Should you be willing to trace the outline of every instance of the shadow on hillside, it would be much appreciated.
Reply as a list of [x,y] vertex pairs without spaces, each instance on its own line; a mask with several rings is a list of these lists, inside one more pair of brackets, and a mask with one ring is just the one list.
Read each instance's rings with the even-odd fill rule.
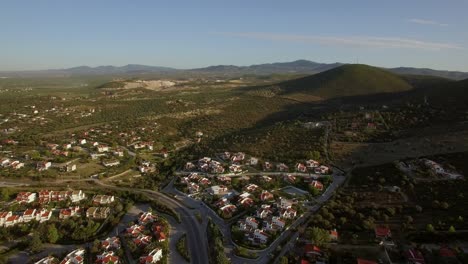
[[[197,147],[197,151],[192,152],[196,155],[211,155],[213,151],[242,151],[242,149],[236,149],[232,141],[236,139],[239,134],[247,135],[258,134],[258,137],[263,137],[265,132],[262,128],[267,128],[279,122],[299,121],[304,122],[316,122],[328,114],[335,113],[341,111],[359,110],[362,106],[365,109],[381,109],[385,106],[391,109],[397,107],[410,103],[415,104],[420,104],[424,103],[425,95],[429,93],[431,95],[438,94],[432,91],[428,91],[421,89],[414,89],[414,90],[396,93],[386,93],[367,95],[344,97],[317,102],[295,102],[284,107],[279,111],[268,115],[249,127],[227,132],[215,138],[207,138],[202,146],[218,146],[214,149],[206,149]],[[464,151],[468,150],[468,128],[467,131],[467,137],[464,141],[455,137],[445,137],[439,133],[436,135],[429,134],[436,132],[431,130],[428,135],[417,138],[398,139],[393,142],[365,144],[357,144],[349,151],[347,160],[350,161],[347,165],[352,166],[367,163],[367,159],[374,159],[375,163],[390,162],[394,160],[409,157],[416,157],[447,152]],[[259,87],[243,87],[236,90],[239,96],[245,96],[245,93]],[[449,106],[444,101],[439,107],[447,107],[447,111],[451,111]],[[443,139],[446,145],[439,146]],[[435,100],[433,95],[430,100]],[[467,109],[466,103],[463,109]],[[451,124],[443,124],[447,126],[451,126]]]

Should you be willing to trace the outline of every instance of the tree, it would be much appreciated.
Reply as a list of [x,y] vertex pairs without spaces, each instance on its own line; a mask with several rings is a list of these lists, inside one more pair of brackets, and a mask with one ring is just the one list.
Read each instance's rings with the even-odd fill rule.
[[317,245],[320,246],[329,242],[330,242],[330,236],[327,230],[322,229],[317,227],[311,227],[313,228],[308,228],[306,232],[307,236]]
[[48,226],[47,233],[47,241],[50,243],[56,243],[60,236],[59,235],[58,231],[55,226],[55,225],[52,224]]
[[456,231],[453,225],[451,226],[450,227],[448,230],[449,233],[455,233]]
[[426,227],[426,229],[427,231],[432,233],[433,231],[434,233],[435,229],[433,225],[432,224],[428,224]]
[[444,209],[448,209],[449,208],[449,204],[447,202],[443,202],[442,204],[441,202],[441,207]]
[[30,241],[29,247],[33,253],[36,253],[41,251],[43,247],[43,244],[38,233],[36,231],[33,235],[32,239]]
[[10,189],[8,188],[2,188],[1,191],[0,195],[0,199],[3,201],[8,201],[10,198]]
[[310,159],[316,160],[320,160],[321,156],[320,152],[315,150],[313,151],[309,151],[307,154],[307,158]]
[[289,262],[287,257],[286,256],[282,256],[280,260],[280,264],[288,264]]
[[100,244],[101,244],[99,240],[98,241],[97,239],[93,241],[93,244],[90,251],[91,251],[91,253],[95,254],[99,252],[100,248],[99,249]]

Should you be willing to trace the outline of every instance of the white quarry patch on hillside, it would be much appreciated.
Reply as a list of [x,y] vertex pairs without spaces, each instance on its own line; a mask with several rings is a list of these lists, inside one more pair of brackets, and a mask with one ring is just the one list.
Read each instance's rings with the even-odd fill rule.
[[123,88],[127,89],[140,88],[145,88],[153,90],[158,90],[164,88],[168,88],[173,86],[176,85],[176,82],[165,80],[152,80],[148,81],[140,80],[136,80],[138,81],[126,82]]

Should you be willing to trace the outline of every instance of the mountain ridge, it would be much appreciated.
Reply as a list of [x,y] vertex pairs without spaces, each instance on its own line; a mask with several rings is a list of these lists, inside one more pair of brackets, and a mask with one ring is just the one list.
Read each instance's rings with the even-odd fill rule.
[[[105,65],[96,67],[82,66],[60,69],[54,69],[30,71],[1,71],[0,76],[13,77],[43,76],[48,77],[62,77],[82,75],[115,75],[134,74],[157,73],[165,74],[183,72],[231,76],[237,76],[247,74],[253,74],[264,75],[280,73],[309,74],[315,74],[335,68],[346,64],[341,62],[329,63],[321,63],[302,59],[289,62],[280,62],[259,64],[255,64],[247,66],[225,65],[214,65],[206,67],[190,69],[181,69],[159,66],[152,66],[137,64],[129,64],[122,66]],[[455,80],[462,80],[468,78],[468,72],[439,70],[424,68],[404,67],[388,68],[378,67],[398,74],[424,75],[440,77]]]

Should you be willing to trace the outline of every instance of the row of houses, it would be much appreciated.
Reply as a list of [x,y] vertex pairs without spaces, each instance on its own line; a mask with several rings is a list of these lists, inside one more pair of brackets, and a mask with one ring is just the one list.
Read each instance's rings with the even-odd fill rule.
[[[47,204],[51,202],[59,202],[69,200],[73,203],[80,202],[86,198],[86,194],[82,190],[68,191],[41,190],[37,193],[31,192],[21,192],[17,194],[16,201],[21,204],[28,204],[37,201],[41,204]],[[92,198],[92,202],[97,205],[103,205],[110,204],[115,202],[115,197],[108,195],[96,195]],[[73,211],[77,211],[76,207],[69,207],[74,208]]]
[[313,160],[309,160],[305,162],[307,163],[297,163],[296,165],[296,169],[298,172],[307,173],[324,174],[328,174],[330,173],[330,169],[328,166],[322,165],[321,166],[319,162]]
[[121,242],[119,237],[109,237],[105,239],[100,241],[100,247],[101,253],[97,254],[95,263],[98,264],[119,264],[120,262],[120,258],[115,253],[115,251],[119,250],[121,247]]
[[94,204],[98,204],[102,205],[106,204],[110,204],[116,201],[114,196],[106,195],[95,195],[92,200]]
[[4,158],[0,159],[0,167],[5,168],[11,168],[16,170],[17,169],[23,168],[25,164],[24,163],[19,161],[20,160],[11,160],[8,158]]
[[[139,215],[137,221],[138,223],[130,227],[125,230],[125,234],[127,238],[132,239],[133,243],[138,247],[143,248],[150,244],[154,239],[159,242],[163,242],[166,240],[166,236],[164,228],[162,224],[158,222],[158,216],[150,212],[144,212]],[[162,259],[163,255],[162,248],[156,247],[150,251],[147,255],[141,256],[139,259],[139,263],[144,264],[149,264],[158,263]]]
[[58,202],[62,201],[69,200],[73,203],[79,202],[85,199],[86,197],[85,193],[81,190],[73,191],[60,191],[42,190],[37,193],[29,192],[21,192],[17,194],[16,201],[21,204],[26,204],[31,203],[37,201],[42,204],[46,204],[50,202]]
[[270,238],[272,233],[284,231],[287,223],[287,220],[296,218],[298,212],[293,208],[294,202],[291,200],[280,198],[278,203],[273,205],[269,204],[262,204],[257,210],[254,216],[250,216],[238,221],[239,229],[245,233],[245,238],[255,244],[266,244]]
[[105,219],[110,216],[111,211],[110,207],[89,207],[86,212],[86,216],[87,218],[100,219]]
[[151,151],[155,148],[153,148],[154,142],[148,141],[149,142],[143,141],[141,142],[137,142],[130,144],[135,150],[144,149],[146,148],[147,149]]
[[[49,210],[44,208],[40,209],[30,208],[22,212],[18,213],[14,213],[11,211],[0,212],[0,226],[7,227],[13,226],[17,224],[23,223],[27,223],[33,220],[35,220],[41,223],[48,221],[52,216],[54,210]],[[111,210],[109,207],[91,207],[86,210],[86,217],[96,219],[105,219],[110,216]],[[59,212],[58,216],[60,220],[68,219],[68,218],[77,216],[81,216],[83,210],[78,206],[71,206],[73,207],[59,209]]]
[[25,223],[29,222],[33,220],[39,221],[41,223],[48,221],[52,215],[52,210],[43,209],[39,210],[35,209],[28,209],[23,212],[16,214],[11,211],[0,212],[0,227],[10,227],[18,224]]
[[34,263],[37,264],[50,264],[54,263],[67,264],[82,264],[84,263],[85,249],[81,248],[77,248],[79,249],[74,250],[66,255],[66,256],[63,260],[59,262],[56,258],[52,256],[48,256]]
[[[205,157],[198,160],[196,163],[192,162],[187,162],[184,167],[184,171],[192,171],[197,170],[203,172],[220,174],[225,172],[225,169],[221,163],[209,157]],[[228,167],[231,173],[239,173],[243,171],[243,162],[245,158],[245,153],[241,152],[235,153],[233,154],[229,152],[224,152],[218,155],[222,160],[231,162]],[[328,166],[322,165],[317,161],[313,160],[308,160],[303,163],[297,163],[295,167],[296,171],[304,173],[326,174],[330,174],[330,169]],[[275,164],[268,161],[263,161],[262,165],[263,171],[271,171],[275,170],[281,172],[287,172],[291,169],[284,163],[277,163]],[[255,166],[259,163],[257,158],[252,157],[244,164],[247,165]]]

